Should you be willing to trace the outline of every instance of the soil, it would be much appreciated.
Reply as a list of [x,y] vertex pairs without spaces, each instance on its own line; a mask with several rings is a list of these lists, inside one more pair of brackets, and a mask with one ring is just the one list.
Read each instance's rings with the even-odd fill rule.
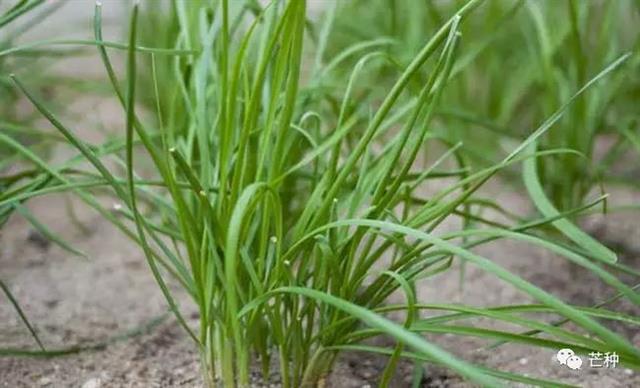
[[[52,195],[29,201],[28,206],[40,220],[89,256],[89,261],[76,257],[50,243],[19,217],[13,217],[0,233],[0,277],[8,284],[47,347],[52,349],[101,344],[94,349],[54,358],[0,357],[0,387],[202,387],[198,357],[192,344],[171,316],[139,249],[98,215],[63,195]],[[464,359],[502,370],[588,387],[640,387],[640,373],[620,366],[614,369],[597,369],[585,367],[575,372],[554,361],[555,349],[546,350],[508,344],[493,350],[485,349],[487,342],[445,334],[428,338]],[[592,275],[547,252],[520,243],[503,241],[484,246],[476,251],[568,302],[583,305],[590,305],[609,297],[612,292]],[[479,306],[531,302],[527,297],[510,286],[474,267],[468,265],[462,288],[459,279],[459,268],[455,265],[452,270],[428,279],[419,286],[419,299],[428,303],[453,302]],[[584,226],[621,252],[621,262],[640,270],[640,227],[637,213],[620,213],[605,217],[591,217]],[[385,359],[362,353],[345,353],[326,380],[326,387],[341,388],[374,387],[385,365]],[[122,114],[112,100],[86,98],[69,106],[84,123],[101,123],[108,128],[121,128]],[[0,347],[36,349],[33,340],[6,299],[0,297]],[[526,213],[531,205],[522,193],[508,185],[495,182],[484,191],[512,211]],[[421,387],[466,387],[471,386],[446,369],[428,365]],[[616,189],[611,196],[611,203],[639,203],[640,192]],[[393,387],[409,387],[412,377],[412,365],[401,364],[393,382]],[[640,346],[640,333],[614,324],[613,328]],[[95,141],[101,137],[93,126],[83,125],[76,128],[87,139]],[[619,311],[638,316],[639,310],[624,302],[617,302],[612,307]],[[279,387],[277,375],[265,383],[256,373],[254,387]],[[79,1],[71,1],[66,11],[83,15],[91,11],[81,7]],[[71,201],[79,225],[69,222],[68,202]],[[96,67],[74,62],[74,68],[92,73]],[[198,314],[187,307],[187,317],[195,323]],[[54,154],[63,155],[66,151],[60,148]],[[131,330],[142,331],[133,336]],[[183,294],[181,300],[189,306]]]

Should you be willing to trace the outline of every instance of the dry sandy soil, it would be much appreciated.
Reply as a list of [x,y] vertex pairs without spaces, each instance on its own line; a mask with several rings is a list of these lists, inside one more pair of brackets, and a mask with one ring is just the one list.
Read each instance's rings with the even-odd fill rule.
[[[76,204],[75,212],[85,230],[68,222],[67,199],[60,195],[29,201],[29,208],[46,224],[91,257],[84,261],[47,242],[22,219],[14,217],[0,233],[0,276],[7,282],[47,346],[53,349],[108,343],[89,351],[47,359],[23,357],[0,357],[0,387],[201,387],[197,354],[172,317],[167,315],[166,306],[139,249],[96,214]],[[553,359],[555,351],[507,344],[497,350],[483,350],[485,342],[441,334],[430,339],[463,358],[504,370],[561,381],[587,387],[640,387],[640,373],[623,368],[570,370],[557,364]],[[571,303],[590,305],[611,296],[611,290],[604,286],[592,275],[546,252],[515,242],[497,242],[476,251]],[[419,289],[420,299],[426,302],[457,302],[480,306],[530,302],[527,297],[495,278],[473,267],[468,267],[462,292],[460,287],[457,268],[426,281]],[[595,217],[586,223],[587,228],[620,250],[622,262],[640,270],[640,229],[638,214],[617,214],[604,219]],[[386,360],[368,355],[351,353],[344,355],[327,381],[328,386],[338,388],[375,386]],[[71,104],[71,109],[82,117],[82,127],[75,127],[88,140],[100,138],[92,128],[97,122],[118,130],[123,119],[113,100],[84,99]],[[6,299],[0,298],[0,347],[35,348],[33,341]],[[530,205],[525,196],[509,186],[495,182],[484,191],[513,211],[526,212]],[[447,370],[427,365],[427,374],[421,385],[425,387],[465,387],[469,385]],[[411,366],[402,365],[393,383],[394,388],[410,386]],[[639,202],[640,193],[615,190],[612,202],[625,203]],[[88,59],[83,62],[73,62],[73,68],[102,75],[94,60]],[[77,1],[71,1],[66,14],[85,15],[91,10]],[[613,328],[640,346],[640,332],[614,326]],[[624,303],[616,303],[614,309],[637,315],[639,311]],[[279,386],[277,376],[266,382],[260,382],[257,375],[255,386]],[[187,316],[195,323],[198,314],[187,307]],[[118,14],[111,13],[114,22]]]

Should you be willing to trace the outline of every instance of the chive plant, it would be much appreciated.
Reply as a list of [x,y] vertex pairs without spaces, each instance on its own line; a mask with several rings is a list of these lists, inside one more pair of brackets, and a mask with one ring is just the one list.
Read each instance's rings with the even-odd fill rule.
[[[593,239],[574,231],[572,245],[535,234],[535,227],[561,222],[573,213],[557,212],[532,221],[501,224],[485,219],[468,208],[483,184],[508,166],[569,150],[536,150],[532,148],[586,90],[615,70],[617,62],[601,71],[568,98],[499,163],[475,170],[445,167],[462,146],[455,144],[416,171],[420,155],[438,152],[431,144],[451,144],[432,129],[434,117],[460,57],[461,27],[481,2],[470,0],[436,30],[397,75],[381,99],[361,82],[380,71],[390,55],[369,45],[350,47],[326,63],[324,54],[332,26],[332,15],[314,27],[316,60],[309,66],[305,49],[309,24],[304,1],[274,2],[262,9],[226,0],[215,2],[172,2],[168,24],[154,23],[164,45],[139,46],[138,33],[147,13],[135,5],[131,13],[125,77],[116,73],[101,30],[101,6],[96,7],[94,41],[114,90],[125,111],[126,123],[121,139],[98,145],[85,143],[52,112],[26,81],[14,76],[15,84],[79,153],[61,165],[50,165],[8,136],[0,134],[0,139],[32,162],[40,175],[13,183],[10,191],[0,195],[0,206],[57,191],[71,191],[138,243],[158,284],[176,318],[200,351],[204,381],[210,386],[248,387],[253,363],[259,363],[266,377],[275,362],[284,387],[309,387],[321,384],[342,350],[364,350],[389,356],[379,385],[388,386],[400,358],[441,364],[481,386],[497,387],[503,379],[548,387],[562,384],[469,364],[423,338],[420,334],[446,332],[497,341],[508,340],[543,347],[574,349],[577,353],[616,351],[626,367],[640,367],[640,351],[597,319],[616,320],[638,325],[637,319],[604,309],[574,307],[471,250],[499,238],[516,239],[540,246],[595,273],[621,297],[640,304],[640,295],[616,276],[620,270],[637,277],[636,271],[615,262],[615,255]],[[478,307],[448,304],[429,304],[416,300],[417,283],[449,268],[454,259],[470,262],[529,295],[535,304],[522,306]],[[193,328],[183,316],[169,283],[180,285],[199,310],[199,325]],[[456,322],[479,316],[520,326],[525,333],[490,330]],[[455,217],[484,224],[476,229],[467,221],[459,231],[439,232],[438,225]],[[118,217],[97,199],[107,187],[120,203]],[[141,92],[156,112],[157,120],[146,120],[135,105]],[[433,196],[425,197],[422,190],[445,178],[454,182]],[[385,335],[397,341],[390,347],[364,345],[363,340]],[[523,313],[552,312],[565,320],[550,324]],[[344,83],[335,74],[351,58],[357,58]],[[139,176],[136,166],[151,162],[153,177]],[[387,304],[392,293],[404,294],[404,303]],[[423,311],[450,311],[439,317],[423,318]],[[394,312],[404,313],[400,324],[387,317]],[[110,165],[125,166],[124,177]],[[572,321],[574,330],[561,325]]]

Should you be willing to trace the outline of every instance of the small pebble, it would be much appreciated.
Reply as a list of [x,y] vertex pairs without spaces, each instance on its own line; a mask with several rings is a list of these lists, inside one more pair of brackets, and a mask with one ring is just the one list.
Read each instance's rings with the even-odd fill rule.
[[88,380],[82,385],[82,388],[97,388],[101,387],[101,380],[98,378],[92,378]]
[[519,364],[524,366],[528,364],[528,359],[526,358],[520,358],[519,360]]
[[38,384],[41,386],[47,386],[51,384],[51,379],[47,377],[43,377],[38,380]]

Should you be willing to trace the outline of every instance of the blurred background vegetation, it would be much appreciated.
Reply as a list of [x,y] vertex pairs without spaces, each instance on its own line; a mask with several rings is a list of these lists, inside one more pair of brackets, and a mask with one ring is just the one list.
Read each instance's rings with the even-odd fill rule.
[[[624,55],[628,55],[621,68],[580,97],[555,127],[542,138],[539,149],[572,149],[581,155],[565,154],[540,158],[538,170],[548,195],[560,210],[576,208],[601,179],[612,181],[628,180],[633,172],[637,181],[639,171],[630,164],[616,175],[611,175],[611,167],[631,150],[637,166],[640,149],[640,133],[638,103],[640,97],[640,3],[632,0],[606,1],[534,1],[494,0],[485,2],[462,26],[461,58],[457,63],[439,109],[434,129],[453,142],[462,141],[465,154],[478,166],[492,164],[551,115],[592,77]],[[339,3],[328,47],[329,56],[336,55],[356,43],[381,41],[392,60],[371,77],[370,82],[377,85],[382,96],[390,86],[393,76],[410,61],[428,38],[465,1],[356,0]],[[605,141],[597,151],[597,138]],[[414,87],[420,87],[417,76]]]

